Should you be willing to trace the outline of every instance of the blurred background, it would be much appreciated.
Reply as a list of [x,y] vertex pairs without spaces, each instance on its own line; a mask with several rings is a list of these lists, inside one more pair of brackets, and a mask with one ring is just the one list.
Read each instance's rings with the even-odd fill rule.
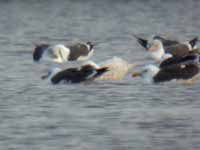
[[0,150],[8,150],[46,150],[132,150],[200,150],[200,100],[200,83],[190,86],[185,86],[174,83],[170,83],[155,85],[143,83],[142,79],[132,79],[129,75],[123,81],[108,81],[84,85],[62,85],[54,86],[44,81],[40,78],[52,64],[34,64],[32,58],[32,51],[34,44],[44,42],[52,44],[61,43],[66,44],[78,41],[91,41],[98,42],[92,60],[98,63],[117,55],[131,62],[148,62],[145,57],[145,52],[131,35],[136,34],[146,37],[150,37],[156,34],[164,34],[176,37],[183,41],[200,35],[200,0],[194,0],[153,0],[60,0],[56,1],[50,0],[0,0],[0,7],[0,76]]

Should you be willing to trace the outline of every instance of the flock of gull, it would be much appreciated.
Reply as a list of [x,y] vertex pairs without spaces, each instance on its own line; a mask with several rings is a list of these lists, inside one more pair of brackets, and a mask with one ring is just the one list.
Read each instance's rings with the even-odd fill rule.
[[[64,63],[72,61],[83,62],[77,67],[71,67],[63,69],[59,67],[54,67],[49,70],[47,74],[40,77],[43,79],[48,79],[52,84],[65,83],[82,83],[100,80],[122,80],[126,75],[130,73],[133,78],[140,77],[144,80],[149,83],[157,83],[170,81],[174,80],[179,81],[190,84],[194,83],[200,79],[200,49],[197,49],[198,37],[194,37],[193,39],[185,41],[174,40],[164,36],[158,35],[151,37],[153,38],[147,39],[143,38],[136,35],[133,35],[137,41],[147,53],[148,59],[150,58],[153,62],[145,65],[143,64],[130,63],[123,59],[119,57],[114,57],[99,64],[94,63],[93,61],[89,60],[92,56],[95,48],[95,44],[91,42],[83,43],[85,42],[77,42],[73,44],[69,45],[58,44],[54,45],[46,44],[40,44],[36,45],[33,49],[33,58],[34,62],[38,62],[49,61],[53,62],[57,64]],[[138,70],[137,72],[134,70]]]

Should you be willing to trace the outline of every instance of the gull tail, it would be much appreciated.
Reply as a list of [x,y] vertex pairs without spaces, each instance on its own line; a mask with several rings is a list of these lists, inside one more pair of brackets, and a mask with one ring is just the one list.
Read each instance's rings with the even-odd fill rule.
[[189,41],[189,45],[190,44],[192,48],[194,48],[199,40],[198,36]]
[[94,77],[98,77],[105,73],[105,72],[109,71],[108,67],[103,67],[99,69],[96,69],[97,72]]
[[143,38],[136,36],[138,35],[133,35],[137,40],[140,45],[146,49],[148,49],[148,40],[147,39],[143,39]]

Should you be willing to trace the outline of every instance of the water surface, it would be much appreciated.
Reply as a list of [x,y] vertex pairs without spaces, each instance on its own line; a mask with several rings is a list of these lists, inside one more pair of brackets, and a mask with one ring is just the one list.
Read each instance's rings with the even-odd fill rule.
[[46,1],[38,0],[34,1],[12,0],[2,0],[0,3],[0,44],[1,48],[0,53],[1,57],[0,62],[0,104],[0,149],[5,150],[93,150],[187,150],[200,150],[200,93],[199,95],[200,84],[196,84],[192,86],[184,86],[174,83],[170,83],[158,85],[145,84],[139,79],[132,79],[128,77],[121,81],[117,82],[100,82],[88,85],[63,85],[53,86],[39,79],[52,64],[33,64],[31,52],[34,43],[42,42],[55,43],[66,43],[80,40],[85,41],[94,41],[99,43],[96,47],[93,60],[99,62],[110,58],[113,56],[119,56],[131,62],[143,62],[145,59],[145,53],[138,43],[130,35],[134,33],[139,34],[149,37],[155,34],[164,33],[179,37],[180,39],[185,40],[200,34],[200,12],[198,8],[200,7],[200,1],[196,0],[177,0],[179,1],[170,0],[162,1],[158,0],[152,1],[148,0],[102,1],[61,0],[57,1],[50,0]]

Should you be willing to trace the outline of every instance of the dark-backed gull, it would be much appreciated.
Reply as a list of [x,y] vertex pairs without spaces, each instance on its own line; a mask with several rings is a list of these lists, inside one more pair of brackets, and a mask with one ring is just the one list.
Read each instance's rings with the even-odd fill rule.
[[184,81],[194,80],[192,79],[197,77],[195,76],[199,76],[200,68],[199,63],[195,62],[187,62],[189,63],[185,63],[175,64],[167,67],[161,68],[160,68],[154,65],[148,65],[143,68],[142,71],[133,73],[132,76],[135,77],[139,76],[143,78],[144,80],[148,82],[152,82],[156,83],[169,81],[174,80],[186,80]]
[[47,75],[44,75],[40,78],[50,80],[52,84],[65,83],[80,83],[86,81],[91,81],[98,77],[102,75],[109,70],[108,69],[107,67],[102,67],[98,69],[94,68],[92,65],[86,64],[88,65],[84,65],[79,68],[68,68],[63,70],[60,68],[53,68],[49,71]]
[[92,42],[89,42],[85,43],[76,43],[72,45],[68,46],[61,44],[54,45],[52,46],[48,44],[42,44],[36,45],[34,49],[33,50],[33,59],[36,63],[37,62],[41,60],[47,60],[52,61],[56,63],[63,63],[69,61],[83,61],[89,59],[93,54],[94,49],[93,51],[94,44],[90,43]]

